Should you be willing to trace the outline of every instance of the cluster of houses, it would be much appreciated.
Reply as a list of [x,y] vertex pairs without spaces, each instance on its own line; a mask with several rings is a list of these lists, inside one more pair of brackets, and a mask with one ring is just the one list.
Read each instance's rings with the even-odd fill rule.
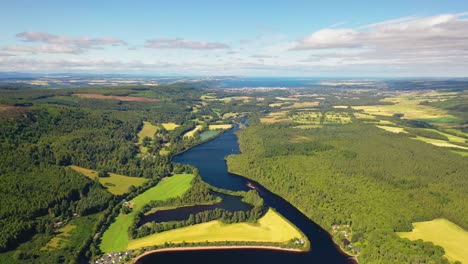
[[101,258],[94,261],[91,261],[90,264],[112,264],[123,263],[128,260],[128,258],[131,254],[134,251],[130,250],[129,251],[121,252],[110,253],[106,254],[102,257]]

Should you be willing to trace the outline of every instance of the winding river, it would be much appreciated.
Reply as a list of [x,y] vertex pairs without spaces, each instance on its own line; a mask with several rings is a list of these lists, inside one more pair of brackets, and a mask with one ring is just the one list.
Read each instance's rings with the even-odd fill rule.
[[233,128],[214,139],[191,149],[174,157],[173,162],[193,165],[198,168],[201,176],[204,181],[216,187],[236,191],[241,190],[245,191],[249,190],[248,183],[256,189],[268,205],[274,208],[302,231],[308,238],[311,244],[311,251],[299,253],[264,249],[231,249],[215,250],[177,251],[160,252],[144,256],[137,262],[142,264],[155,263],[214,263],[218,264],[233,263],[240,264],[253,263],[257,264],[264,263],[274,264],[285,263],[295,264],[300,263],[356,263],[353,259],[344,254],[334,243],[328,233],[280,196],[274,194],[256,182],[228,172],[224,157],[231,154],[239,154],[239,147],[234,132],[240,128],[236,124]]

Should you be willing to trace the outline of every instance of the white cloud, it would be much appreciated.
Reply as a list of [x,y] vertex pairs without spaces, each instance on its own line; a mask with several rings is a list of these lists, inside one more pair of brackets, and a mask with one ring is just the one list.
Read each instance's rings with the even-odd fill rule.
[[59,45],[42,45],[40,46],[32,46],[34,47],[26,46],[10,46],[3,48],[4,51],[15,52],[21,52],[40,53],[66,53],[75,54],[84,53],[83,49],[78,48],[74,47]]
[[[429,17],[406,17],[372,24],[357,28],[335,29],[328,28],[320,30],[296,42],[292,50],[312,51],[312,62],[316,56],[323,60],[327,59],[341,59],[339,63],[350,64],[362,63],[383,64],[390,62],[397,64],[427,64],[444,63],[448,65],[452,63],[459,63],[468,64],[468,20],[463,19],[466,13],[460,14],[446,14]],[[351,56],[336,53],[337,50],[355,50],[359,53]],[[329,54],[322,54],[320,50],[329,50]]]
[[230,49],[230,47],[224,43],[214,42],[189,41],[182,38],[168,39],[161,38],[157,39],[150,39],[146,40],[145,48],[162,49],[181,49],[202,50]]
[[41,32],[21,32],[16,35],[22,42],[31,43],[42,43],[42,45],[34,46],[29,45],[27,46],[19,45],[4,47],[3,50],[13,52],[47,53],[58,53],[79,54],[91,49],[99,49],[105,46],[116,46],[127,45],[125,41],[115,38],[108,37],[100,38],[85,38],[87,37],[74,38]]

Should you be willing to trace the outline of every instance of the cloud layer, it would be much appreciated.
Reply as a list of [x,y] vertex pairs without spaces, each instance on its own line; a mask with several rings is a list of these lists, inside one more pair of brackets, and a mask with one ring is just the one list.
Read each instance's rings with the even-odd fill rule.
[[456,62],[468,64],[468,24],[467,13],[447,14],[429,17],[410,17],[381,22],[357,28],[346,28],[338,29],[326,28],[318,31],[298,41],[291,50],[312,51],[309,61],[331,59],[335,59],[343,63],[366,63],[370,64],[383,63],[409,64],[422,63],[445,63]]
[[146,40],[145,48],[162,49],[180,49],[203,50],[229,49],[230,47],[227,45],[222,43],[214,42],[187,41],[182,38],[169,39],[165,38],[159,38],[155,39],[150,39]]
[[21,32],[15,36],[23,42],[32,43],[43,43],[39,46],[32,46],[16,45],[3,48],[3,50],[13,52],[49,53],[59,53],[80,54],[90,49],[94,49],[109,45],[114,46],[127,45],[126,42],[120,39],[108,37],[102,38],[86,38],[88,37],[73,38],[65,36],[55,35],[43,32]]

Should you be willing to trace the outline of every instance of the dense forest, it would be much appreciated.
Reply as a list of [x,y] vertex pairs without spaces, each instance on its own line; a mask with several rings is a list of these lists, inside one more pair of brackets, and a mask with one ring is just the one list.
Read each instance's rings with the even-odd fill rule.
[[343,245],[344,237],[341,232],[333,233],[336,228],[347,231],[349,240],[354,244],[353,253],[359,252],[359,260],[365,263],[446,263],[442,249],[428,242],[414,241],[399,238],[395,232],[400,231],[410,231],[412,222],[428,220],[441,217],[446,218],[464,228],[468,228],[468,192],[466,181],[468,162],[465,158],[425,143],[412,140],[406,135],[389,133],[369,125],[361,123],[338,126],[325,126],[320,129],[296,129],[287,124],[269,125],[261,125],[256,118],[252,118],[249,129],[242,130],[238,134],[242,154],[227,157],[230,171],[256,180],[272,191],[282,196],[331,233],[339,244]]

